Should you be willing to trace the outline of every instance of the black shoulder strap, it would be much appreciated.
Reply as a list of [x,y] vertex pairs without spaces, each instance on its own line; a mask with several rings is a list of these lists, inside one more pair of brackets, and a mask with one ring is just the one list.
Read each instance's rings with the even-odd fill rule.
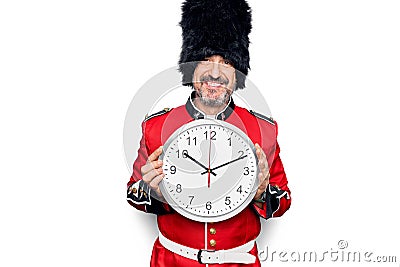
[[272,118],[256,112],[252,110],[249,111],[249,112],[256,117],[264,120],[268,122],[273,125],[275,125],[275,123],[273,119]]
[[164,109],[160,111],[150,115],[146,115],[145,118],[144,122],[145,121],[147,121],[155,117],[168,113],[171,109],[169,108],[164,108]]

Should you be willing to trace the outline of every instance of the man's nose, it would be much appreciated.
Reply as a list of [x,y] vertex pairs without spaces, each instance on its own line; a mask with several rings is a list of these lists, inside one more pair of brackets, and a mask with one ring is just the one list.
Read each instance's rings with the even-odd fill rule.
[[220,69],[221,65],[220,67],[220,64],[216,63],[212,63],[211,69],[211,73],[210,73],[213,78],[219,78],[221,74]]

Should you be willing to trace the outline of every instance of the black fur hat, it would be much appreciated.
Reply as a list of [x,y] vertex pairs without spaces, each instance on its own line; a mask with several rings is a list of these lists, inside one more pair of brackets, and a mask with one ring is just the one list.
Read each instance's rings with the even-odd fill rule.
[[[251,10],[246,0],[186,0],[182,6],[182,19],[180,23],[183,41],[179,64],[189,62],[200,61],[209,56],[214,55],[219,55],[231,61],[237,71],[237,88],[244,88],[245,84],[245,76],[250,68],[249,61],[250,60],[248,48],[250,43],[248,36],[251,30]],[[183,74],[183,84],[187,85],[191,85],[195,64],[182,64],[179,69]]]

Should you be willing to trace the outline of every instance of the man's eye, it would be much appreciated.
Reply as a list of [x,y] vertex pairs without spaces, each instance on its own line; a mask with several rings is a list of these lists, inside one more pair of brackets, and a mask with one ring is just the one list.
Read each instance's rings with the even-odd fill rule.
[[228,60],[226,60],[225,59],[224,64],[233,66],[232,62]]

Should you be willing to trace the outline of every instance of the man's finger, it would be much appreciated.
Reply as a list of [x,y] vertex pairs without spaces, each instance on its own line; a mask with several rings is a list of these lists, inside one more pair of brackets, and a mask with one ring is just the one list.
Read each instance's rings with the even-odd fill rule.
[[157,160],[158,158],[162,153],[163,146],[161,146],[155,150],[148,158],[148,162],[151,162]]
[[259,168],[264,174],[265,176],[269,171],[269,167],[267,162],[264,158],[262,161],[261,159],[258,163]]
[[146,174],[151,171],[151,170],[156,169],[161,167],[163,163],[161,160],[157,160],[157,161],[148,162],[147,164],[143,165],[141,169],[142,175],[142,176]]
[[256,149],[256,153],[258,158],[259,166],[260,170],[266,175],[269,170],[269,168],[265,153],[264,152],[258,144],[257,142],[255,145]]
[[267,183],[269,179],[269,177],[264,175],[261,173],[259,173],[258,176],[260,184],[263,183]]
[[150,184],[153,179],[157,176],[163,173],[163,172],[162,168],[156,168],[158,169],[153,169],[144,175],[143,174],[142,178],[145,183]]
[[255,145],[257,158],[260,159],[260,147],[257,142]]
[[259,179],[260,183],[258,187],[259,190],[264,191],[265,191],[265,190],[267,186],[268,181],[261,173],[259,175]]
[[264,152],[261,147],[260,147],[258,143],[255,144],[256,150],[256,154],[259,161],[265,160],[266,158],[266,156]]
[[149,185],[151,189],[155,190],[157,191],[159,187],[159,184],[161,181],[165,176],[165,174],[161,174],[157,176],[156,176],[150,183]]

